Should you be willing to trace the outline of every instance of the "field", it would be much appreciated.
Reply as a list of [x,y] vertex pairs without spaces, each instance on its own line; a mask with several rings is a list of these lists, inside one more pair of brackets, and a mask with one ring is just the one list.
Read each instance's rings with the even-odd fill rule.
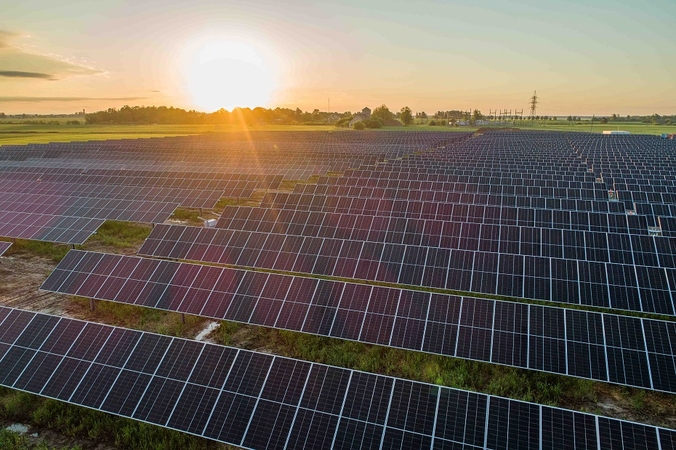
[[[243,129],[233,125],[87,125],[83,123],[78,125],[66,124],[67,119],[59,119],[52,121],[60,124],[38,123],[34,120],[0,120],[0,144],[21,144],[118,139],[132,139],[231,132]],[[637,123],[612,123],[605,125],[595,122],[592,131],[598,134],[604,130],[614,130],[618,129],[631,132],[633,134],[647,134],[656,135],[676,132],[676,126],[656,125]],[[522,126],[522,130],[536,130],[589,132],[591,128],[589,121],[572,124],[564,121],[544,122]],[[249,127],[249,131],[333,131],[338,132],[353,131],[328,125],[266,125]],[[474,131],[478,128],[468,127],[448,127],[421,125],[414,125],[409,127],[383,127],[381,131],[435,131],[439,132],[458,131]]]

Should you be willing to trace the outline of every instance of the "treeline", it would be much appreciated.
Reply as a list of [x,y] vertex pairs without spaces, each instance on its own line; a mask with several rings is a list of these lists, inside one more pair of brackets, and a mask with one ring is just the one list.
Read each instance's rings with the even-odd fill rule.
[[[86,124],[245,124],[249,125],[262,124],[273,124],[288,125],[299,124],[308,125],[335,124],[343,127],[354,117],[352,112],[332,113],[316,110],[309,112],[298,109],[282,108],[268,109],[260,107],[254,108],[236,108],[231,111],[221,109],[212,113],[208,113],[163,106],[158,107],[124,106],[120,109],[110,108],[106,110],[85,115]],[[670,125],[676,123],[676,115],[624,116],[614,114],[607,117],[596,117],[596,121],[605,122],[633,122],[650,123],[658,125]],[[431,117],[435,119],[447,120],[451,123],[461,121],[494,120],[495,116],[485,116],[479,110],[469,111],[449,110],[451,111],[439,111]],[[373,116],[383,122],[394,117],[399,118],[401,113],[392,113],[383,105],[374,110]],[[424,112],[416,112],[415,118],[426,120],[429,116]],[[556,117],[538,116],[534,120],[556,120]],[[566,121],[580,121],[581,117],[569,116]],[[503,117],[509,120],[521,119],[517,116]],[[379,109],[384,109],[386,114],[379,114]]]
[[312,112],[305,112],[299,109],[281,108],[269,109],[258,107],[253,109],[247,108],[236,108],[231,111],[221,109],[212,113],[207,113],[171,107],[154,107],[124,106],[120,109],[110,108],[108,110],[87,114],[85,118],[87,124],[243,124],[326,124],[331,116],[337,119],[347,116],[351,116],[351,112],[341,113],[332,113],[322,112],[316,109]]
[[637,122],[653,124],[658,125],[670,125],[676,123],[676,115],[663,115],[655,114],[648,116],[633,116],[627,115],[626,117],[622,117],[617,114],[613,114],[607,118],[609,122]]

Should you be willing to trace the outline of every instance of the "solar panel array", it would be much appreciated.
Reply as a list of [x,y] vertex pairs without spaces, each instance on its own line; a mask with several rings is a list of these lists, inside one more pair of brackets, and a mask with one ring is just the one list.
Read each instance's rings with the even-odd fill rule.
[[406,380],[333,367],[238,349],[41,314],[0,307],[0,385],[182,431],[226,443],[254,449],[283,448],[325,449],[425,448],[436,449],[478,448],[571,449],[671,449],[676,439],[676,432],[666,429]]
[[[345,188],[343,195],[307,194],[269,194],[275,198],[263,202],[261,208],[227,208],[218,225],[230,231],[206,231],[164,227],[156,229],[140,253],[144,255],[187,259],[447,289],[673,315],[675,311],[672,294],[676,287],[673,237],[653,232],[664,216],[648,215],[646,211],[672,214],[668,208],[645,208],[642,214],[636,205],[616,201],[602,178],[579,154],[581,144],[571,145],[571,136],[592,146],[608,136],[577,137],[569,134],[489,134],[433,151],[349,172],[347,178],[327,177],[315,188],[337,186]],[[587,202],[584,210],[548,209],[547,200],[557,200],[561,207],[573,188],[605,198]],[[450,195],[443,178],[454,178],[453,186],[475,183],[471,191],[486,192],[482,204],[497,196],[497,205],[472,204],[476,196]],[[539,187],[543,202],[534,206],[535,192],[514,190],[527,182],[554,185],[582,184],[575,188]],[[668,145],[656,138],[636,138],[660,147],[664,161],[669,159]],[[373,197],[351,197],[350,190],[366,186]],[[394,192],[379,184],[382,180],[403,188]],[[499,196],[491,194],[493,187],[501,188]],[[518,206],[524,197],[531,206]],[[408,188],[405,199],[396,198]],[[510,186],[511,197],[504,192]],[[505,206],[509,197],[513,206]]]
[[418,133],[414,136],[368,133],[360,137],[345,133],[253,133],[247,134],[230,133],[220,136],[196,136],[142,140],[126,140],[80,143],[59,143],[0,147],[0,236],[76,244],[82,244],[106,219],[150,223],[163,223],[178,206],[193,208],[213,208],[221,197],[249,198],[255,190],[277,189],[283,179],[308,177],[393,158],[399,158],[429,145],[467,138],[466,134],[445,137],[435,133]]
[[[642,136],[622,137],[559,133],[496,132],[474,137],[463,133],[340,133],[235,135],[220,144],[213,136],[104,144],[96,151],[107,155],[106,168],[99,167],[91,147],[52,147],[51,160],[67,154],[70,162],[57,161],[58,170],[73,171],[73,161],[90,170],[126,170],[127,152],[136,155],[134,170],[170,173],[180,166],[211,178],[230,173],[301,179],[326,172],[315,184],[298,184],[293,192],[268,192],[259,207],[226,207],[216,229],[157,224],[136,258],[72,250],[45,282],[44,290],[389,346],[674,393],[676,388],[676,321],[626,316],[623,311],[675,315],[676,270],[674,240],[676,201],[673,184],[675,142]],[[241,394],[230,388],[194,391],[191,406],[208,401],[207,410],[227,392],[228,404],[214,413],[238,430],[233,438],[209,428],[213,417],[200,418],[198,434],[250,448],[554,448],[674,448],[674,433],[639,425],[608,425],[618,421],[534,405],[477,394],[443,394],[459,391],[373,375],[373,380],[392,380],[374,411],[381,411],[378,421],[364,420],[342,413],[355,398],[350,381],[360,373],[332,367],[324,370],[348,377],[345,386],[333,382],[326,391],[336,409],[319,411],[302,403],[312,378],[286,373],[280,380],[300,379],[304,384],[295,402],[287,404],[263,396],[275,362],[288,359],[266,356],[267,361],[240,385],[245,390],[257,385],[246,408],[230,398]],[[128,390],[140,400],[148,391],[167,402],[160,423],[170,427],[190,376],[185,374],[182,385],[158,395],[163,385]],[[43,147],[36,146],[16,154],[8,169],[19,178],[30,172]],[[602,313],[523,303],[525,298],[609,309]],[[501,300],[423,291],[421,287],[501,296]],[[376,382],[358,395],[361,402],[381,391]],[[147,421],[135,411],[155,408],[137,400],[130,415]],[[159,143],[169,142],[158,161],[149,158]],[[184,370],[199,370],[199,351]],[[324,367],[296,360],[293,367]],[[28,186],[6,184],[18,194]],[[195,260],[205,265],[155,259]],[[250,268],[273,269],[286,274],[255,271]],[[396,387],[429,386],[421,390]]]
[[676,393],[676,355],[670,343],[676,340],[676,322],[671,322],[491,300],[284,275],[72,250],[42,286],[44,290],[253,324],[506,365]]
[[[269,231],[221,230],[166,225],[155,228],[139,253],[148,256],[183,259],[314,274],[446,289],[620,309],[674,315],[673,288],[676,284],[676,269],[667,266],[673,265],[672,241],[659,243],[667,251],[658,255],[653,237],[643,236],[632,239],[607,239],[608,234],[594,233],[591,237],[599,237],[599,241],[588,241],[592,251],[587,251],[584,233],[512,227],[513,234],[502,237],[500,227],[487,225],[462,226],[448,221],[445,228],[440,222],[430,223],[429,231],[407,229],[405,220],[384,232],[366,218],[366,226],[358,231],[374,240],[359,239],[352,234],[349,239],[313,236],[322,230],[321,224],[293,224],[298,231],[285,234],[273,229]],[[532,242],[520,243],[520,236],[529,232]],[[410,245],[401,242],[418,238],[419,242]],[[438,243],[434,246],[421,242],[423,238]],[[614,242],[611,250],[606,242]],[[336,229],[328,227],[329,235]],[[612,256],[614,262],[606,262]]]

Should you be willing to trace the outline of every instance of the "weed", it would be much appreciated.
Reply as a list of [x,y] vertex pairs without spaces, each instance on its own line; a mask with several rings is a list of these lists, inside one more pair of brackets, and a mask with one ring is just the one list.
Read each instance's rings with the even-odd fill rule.
[[117,221],[106,221],[98,230],[95,234],[91,236],[85,244],[85,247],[96,244],[119,249],[137,249],[149,235],[152,230],[151,225]]
[[28,240],[16,239],[11,247],[6,251],[5,255],[8,256],[18,254],[28,254],[48,258],[58,263],[63,259],[70,249],[71,247],[65,244],[59,244],[48,242]]

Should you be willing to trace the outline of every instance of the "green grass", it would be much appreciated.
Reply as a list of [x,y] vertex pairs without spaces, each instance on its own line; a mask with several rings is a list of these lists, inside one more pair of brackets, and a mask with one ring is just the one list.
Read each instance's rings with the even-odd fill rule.
[[204,222],[200,218],[200,212],[199,210],[183,208],[177,208],[174,212],[170,218],[174,220],[186,221],[192,224],[201,224]]
[[37,442],[33,442],[25,436],[19,434],[5,429],[0,429],[0,449],[7,450],[81,450],[81,447],[77,446],[73,447],[65,446],[54,447],[49,445],[42,440],[38,440]]
[[100,246],[110,247],[116,249],[122,250],[126,249],[133,250],[137,249],[149,235],[152,230],[152,225],[108,220],[98,230],[98,231],[87,240],[83,246],[84,248]]
[[[7,144],[21,144],[96,140],[145,138],[218,133],[238,131],[242,131],[242,127],[231,125],[86,125],[50,125],[44,124],[8,123],[0,123],[0,145]],[[339,132],[344,131],[333,126],[268,125],[250,127],[248,131],[332,131]]]
[[[161,427],[147,424],[129,419],[120,418],[109,414],[72,405],[62,402],[43,398],[36,395],[0,387],[0,420],[27,423],[43,428],[47,428],[72,438],[84,438],[100,443],[106,443],[120,449],[139,450],[206,450],[224,448],[226,447],[211,441]],[[7,442],[23,441],[12,436],[7,436]],[[3,445],[0,439],[0,449],[11,448]],[[36,447],[45,450],[50,447]],[[16,449],[30,448],[20,446]]]
[[[146,138],[231,132],[242,131],[241,127],[234,125],[87,125],[68,125],[64,123],[57,125],[30,123],[18,123],[14,120],[10,123],[6,120],[0,122],[0,145],[97,140]],[[593,131],[599,133],[603,131],[620,129],[636,134],[651,134],[672,133],[676,132],[676,126],[644,124],[640,123],[611,123],[603,125],[595,121]],[[525,130],[545,130],[590,132],[590,124],[588,120],[576,124],[560,120],[543,122],[517,124],[516,127]],[[360,132],[349,129],[335,127],[331,125],[319,126],[295,125],[264,125],[248,127],[248,131],[320,131],[343,132]],[[476,131],[478,127],[457,127],[418,125],[405,127],[385,127],[375,130],[366,130],[362,132],[377,131],[435,131],[439,132],[460,131]]]
[[[605,130],[617,130],[628,131],[633,134],[640,134],[659,135],[663,133],[676,133],[676,125],[655,125],[636,122],[622,122],[602,124],[596,119],[592,128],[589,120],[570,123],[564,120],[546,121],[532,123],[528,122],[518,123],[513,127],[525,131],[565,131],[584,132],[601,133]],[[476,131],[479,127],[453,127],[421,125],[413,125],[408,127],[384,127],[379,130],[420,131],[436,131],[440,132],[459,131]]]
[[676,133],[676,125],[656,125],[633,122],[613,122],[606,124],[601,124],[597,119],[594,123],[592,128],[590,120],[570,123],[564,120],[557,121],[553,121],[529,123],[518,127],[524,130],[532,130],[563,131],[586,132],[601,133],[608,130],[615,130],[628,131],[633,134],[640,134],[659,135],[663,133]]
[[21,254],[28,254],[48,258],[58,263],[62,260],[71,248],[71,245],[29,240],[17,239],[13,241],[12,246],[5,252],[5,256]]
[[575,405],[596,401],[594,387],[597,383],[587,380],[479,362],[441,356],[356,342],[311,335],[303,333],[222,322],[216,334],[217,343],[231,346],[243,329],[248,331],[248,341],[253,348],[260,346],[267,348],[273,347],[275,352],[291,357],[331,365],[479,392],[552,405]]
[[93,313],[89,309],[90,299],[73,297],[68,309],[78,317],[83,317],[87,320],[122,327],[178,337],[189,338],[195,335],[204,325],[207,319],[197,316],[185,315],[183,321],[180,313],[151,308],[145,308],[127,304],[104,301],[96,301],[96,309]]

